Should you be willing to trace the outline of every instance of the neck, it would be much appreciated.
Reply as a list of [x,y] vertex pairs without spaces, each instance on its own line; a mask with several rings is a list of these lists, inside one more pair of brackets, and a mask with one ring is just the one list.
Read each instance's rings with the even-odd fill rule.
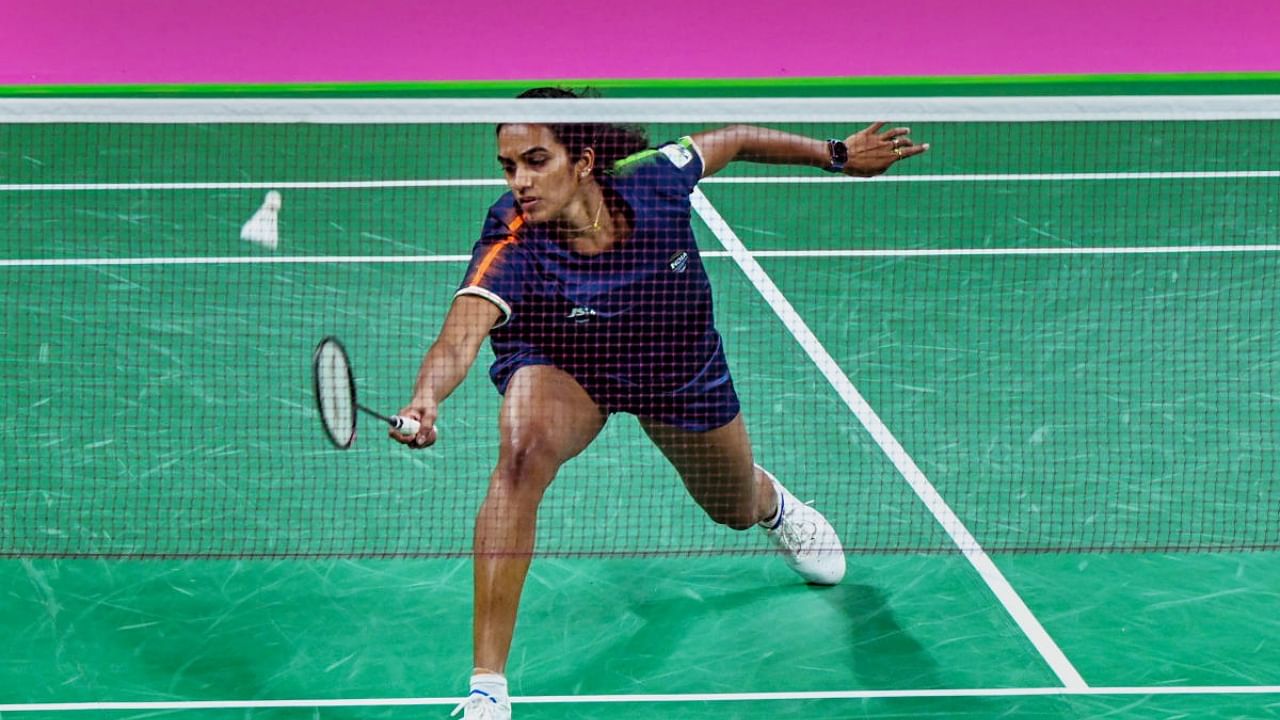
[[598,205],[592,221],[590,225],[572,229],[571,232],[575,234],[594,234],[601,230],[601,222],[602,213],[605,204],[602,198]]
[[594,192],[587,192],[579,205],[580,211],[572,213],[572,217],[563,219],[558,223],[560,233],[567,238],[595,237],[608,234],[611,230],[612,223],[610,215],[606,207],[607,203],[603,193],[597,188],[593,188]]

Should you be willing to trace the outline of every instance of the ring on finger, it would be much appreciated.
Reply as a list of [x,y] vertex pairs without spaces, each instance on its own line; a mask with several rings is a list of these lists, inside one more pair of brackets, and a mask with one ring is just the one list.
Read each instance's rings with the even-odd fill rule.
[[895,150],[898,146],[900,141],[900,138],[895,136],[891,139],[891,143]]
[[900,158],[904,156],[901,149],[895,145],[892,149],[895,155]]

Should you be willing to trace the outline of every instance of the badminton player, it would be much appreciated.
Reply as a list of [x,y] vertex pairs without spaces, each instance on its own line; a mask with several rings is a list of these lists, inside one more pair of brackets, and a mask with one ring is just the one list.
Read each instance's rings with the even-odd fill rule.
[[[907,128],[884,129],[880,122],[841,140],[819,140],[756,127],[734,126],[703,132],[651,149],[642,130],[609,124],[508,124],[497,127],[497,155],[510,191],[491,206],[468,268],[438,336],[421,363],[412,400],[399,412],[422,423],[418,435],[391,437],[416,448],[435,442],[433,426],[442,403],[465,377],[487,336],[496,356],[489,374],[501,395],[499,455],[474,527],[474,665],[470,694],[459,708],[466,720],[503,720],[512,716],[505,675],[519,601],[534,548],[536,515],[540,501],[561,465],[587,448],[614,412],[630,413],[678,472],[691,496],[714,521],[739,531],[760,526],[791,567],[810,584],[831,585],[842,580],[846,563],[836,532],[818,511],[798,501],[772,474],[756,464],[720,337],[714,325],[711,289],[692,234],[690,195],[698,181],[737,161],[809,166],[847,175],[870,176],[929,148],[913,142]],[[520,97],[573,98],[570,91],[541,87]]]

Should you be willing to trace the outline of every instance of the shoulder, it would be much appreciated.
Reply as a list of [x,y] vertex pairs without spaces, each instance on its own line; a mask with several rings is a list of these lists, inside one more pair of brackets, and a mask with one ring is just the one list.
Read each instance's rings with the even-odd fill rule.
[[502,195],[489,206],[487,218],[499,220],[505,224],[509,225],[515,222],[520,216],[520,209],[516,201],[512,192],[508,191]]
[[666,176],[676,178],[700,177],[703,165],[700,151],[691,137],[686,136],[677,140],[665,143],[653,148],[647,149],[617,161],[613,168],[613,174],[619,178]]
[[490,206],[486,216],[482,237],[490,237],[496,235],[506,236],[516,234],[524,224],[523,216],[512,192],[506,192]]

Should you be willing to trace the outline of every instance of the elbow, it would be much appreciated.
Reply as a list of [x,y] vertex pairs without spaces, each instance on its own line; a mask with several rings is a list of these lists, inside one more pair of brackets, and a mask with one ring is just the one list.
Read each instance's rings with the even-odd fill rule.
[[472,365],[478,355],[479,343],[473,347],[469,344],[462,344],[449,339],[440,338],[436,340],[428,351],[428,355],[435,365],[464,372]]
[[441,335],[433,345],[431,352],[438,354],[444,361],[452,365],[468,368],[474,363],[485,340],[488,336],[488,331],[475,331],[458,334]]
[[732,146],[736,151],[735,155],[740,154],[747,148],[759,133],[758,129],[752,126],[744,124],[733,124],[724,128],[731,139]]

